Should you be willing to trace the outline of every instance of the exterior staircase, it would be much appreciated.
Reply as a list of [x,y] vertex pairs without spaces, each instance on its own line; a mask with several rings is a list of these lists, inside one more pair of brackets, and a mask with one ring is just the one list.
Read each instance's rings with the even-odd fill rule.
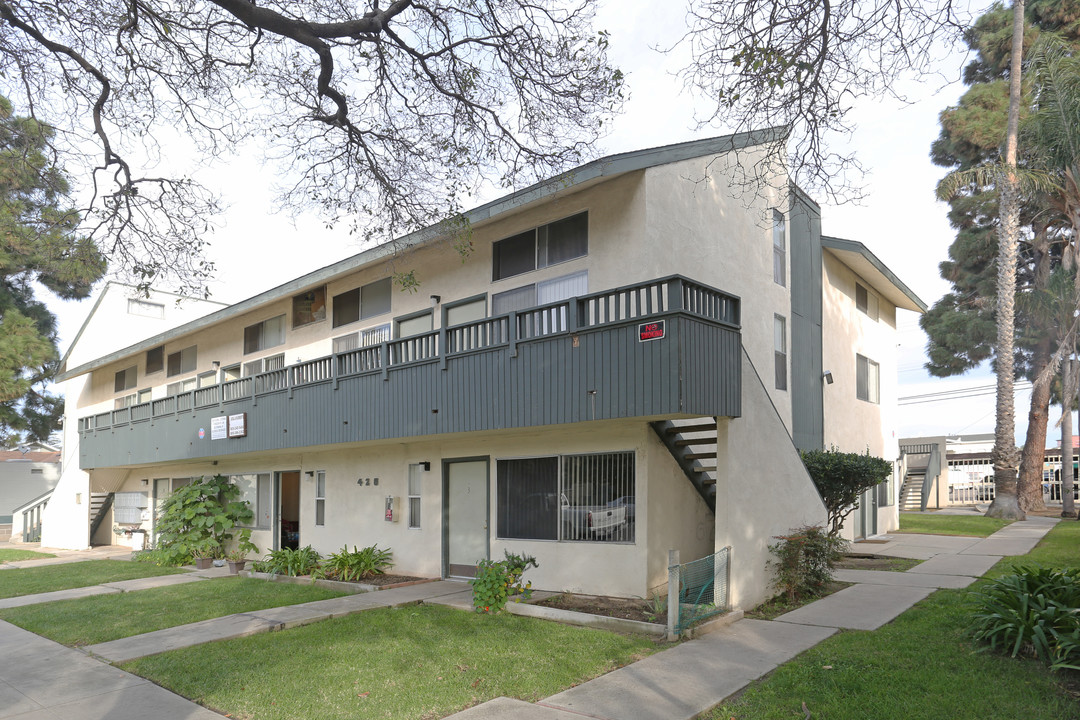
[[918,511],[922,510],[922,497],[923,487],[925,480],[925,470],[919,471],[909,470],[904,479],[901,490],[900,507],[900,511]]
[[715,418],[708,417],[680,420],[669,420],[653,422],[651,426],[711,510],[715,511],[716,500],[717,462],[717,427]]
[[114,494],[110,492],[108,493],[90,493],[91,504],[90,511],[91,523],[89,537],[92,539],[95,533],[108,515],[108,511],[112,507]]

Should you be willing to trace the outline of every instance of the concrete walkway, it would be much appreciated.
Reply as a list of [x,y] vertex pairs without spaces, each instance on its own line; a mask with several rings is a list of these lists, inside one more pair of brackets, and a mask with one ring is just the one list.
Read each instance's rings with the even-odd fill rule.
[[1033,517],[1002,529],[985,539],[896,533],[854,546],[859,553],[926,559],[921,564],[905,572],[842,570],[836,572],[837,579],[856,584],[769,621],[742,619],[724,629],[687,642],[533,704],[507,698],[495,699],[451,716],[447,720],[660,720],[689,720],[715,706],[775,668],[842,629],[873,630],[883,626],[939,588],[962,588],[971,584],[1003,556],[1024,554],[1030,551],[1058,520]]
[[0,543],[0,547],[7,549],[29,550],[29,551],[52,554],[57,557],[5,562],[0,563],[0,569],[23,568],[107,559],[127,561],[131,559],[132,553],[131,549],[123,546],[99,546],[84,550],[68,550],[43,547],[35,543]]
[[[838,571],[837,578],[857,584],[770,621],[743,619],[717,631],[679,645],[535,703],[500,697],[452,716],[456,720],[582,720],[675,720],[695,717],[842,628],[871,630],[887,623],[938,588],[966,587],[1004,555],[1025,554],[1057,521],[1035,517],[1008,527],[985,539],[897,534],[857,545],[858,552],[927,559],[905,573],[849,570]],[[286,628],[375,608],[424,602],[470,608],[470,589],[461,582],[441,581],[223,617],[92,646],[82,651],[70,649],[0,621],[0,656],[13,659],[0,666],[0,717],[21,720],[130,720],[152,717],[186,720],[207,720],[222,716],[97,659],[117,662],[211,641]],[[98,592],[119,592],[198,579],[223,573],[222,568],[209,571],[104,584]],[[30,597],[57,599],[57,592]]]

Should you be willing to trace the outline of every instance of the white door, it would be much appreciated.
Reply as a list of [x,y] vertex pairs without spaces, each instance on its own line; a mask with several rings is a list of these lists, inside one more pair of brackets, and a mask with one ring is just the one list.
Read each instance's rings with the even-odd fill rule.
[[484,460],[448,462],[447,469],[445,501],[447,510],[446,549],[446,563],[445,574],[449,577],[474,577],[477,563],[488,558],[488,462]]

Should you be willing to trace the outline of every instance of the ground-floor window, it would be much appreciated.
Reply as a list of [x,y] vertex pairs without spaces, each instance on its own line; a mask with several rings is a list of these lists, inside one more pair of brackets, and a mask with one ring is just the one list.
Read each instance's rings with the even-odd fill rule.
[[601,542],[633,542],[635,538],[635,467],[633,451],[620,452],[497,460],[497,537],[508,539],[559,540]]
[[316,474],[315,509],[315,526],[325,526],[326,481],[326,472],[320,469]]
[[421,496],[422,480],[424,469],[423,464],[409,464],[408,470],[408,528],[421,528]]

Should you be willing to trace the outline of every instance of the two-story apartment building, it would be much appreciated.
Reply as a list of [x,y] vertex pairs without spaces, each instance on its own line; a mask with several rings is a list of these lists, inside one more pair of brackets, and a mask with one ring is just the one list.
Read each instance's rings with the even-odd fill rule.
[[[821,238],[819,207],[779,175],[764,178],[754,193],[733,192],[734,178],[763,153],[762,135],[736,135],[611,156],[477,208],[449,228],[434,227],[347,259],[139,342],[62,369],[61,378],[85,383],[70,409],[88,493],[111,492],[143,512],[126,515],[152,533],[154,510],[170,492],[193,477],[217,472],[232,477],[256,511],[253,539],[264,549],[300,544],[328,553],[347,545],[390,547],[399,572],[434,577],[469,576],[478,560],[511,551],[536,555],[535,588],[642,597],[666,577],[669,548],[690,560],[730,546],[732,603],[749,606],[767,595],[766,547],[773,536],[825,518],[824,508],[795,450],[829,443],[895,458],[889,409],[895,402],[895,309],[923,311],[924,305],[859,243]],[[895,523],[895,492],[886,492],[863,533]],[[420,291],[395,288],[387,260],[414,271]],[[62,517],[74,488],[58,487],[45,522]],[[472,248],[464,262],[455,248]]]

